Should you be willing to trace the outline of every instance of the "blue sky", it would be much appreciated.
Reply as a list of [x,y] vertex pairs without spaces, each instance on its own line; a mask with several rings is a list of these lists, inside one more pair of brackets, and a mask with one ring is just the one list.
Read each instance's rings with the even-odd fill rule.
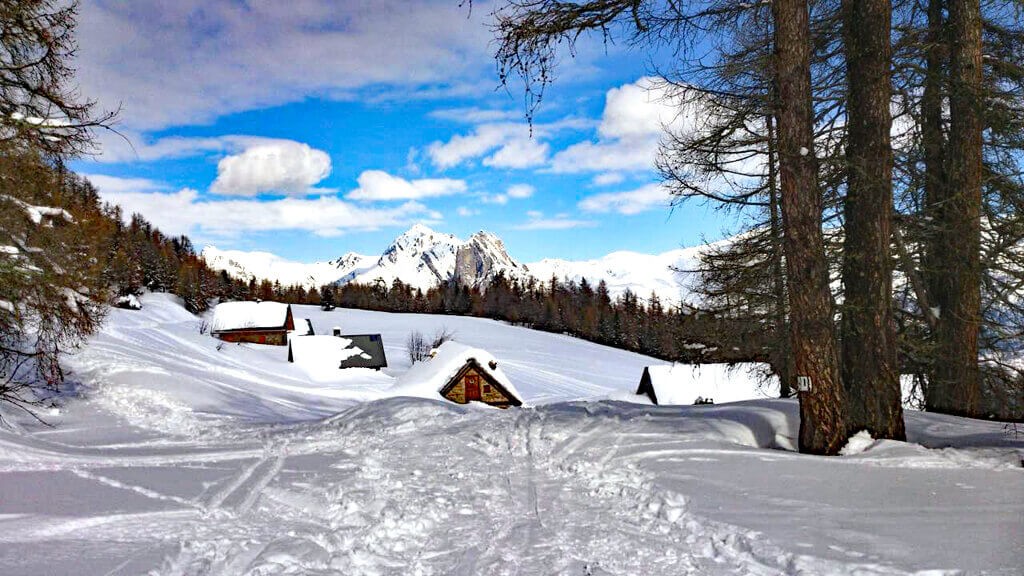
[[106,109],[121,107],[118,132],[100,134],[98,156],[76,162],[73,168],[91,177],[105,199],[141,213],[167,232],[189,234],[198,246],[213,244],[223,249],[264,250],[298,261],[328,260],[349,251],[377,254],[400,232],[417,222],[464,237],[481,228],[501,235],[513,257],[526,262],[546,257],[594,258],[616,250],[659,252],[718,238],[730,224],[715,212],[693,203],[672,209],[652,167],[661,128],[683,122],[648,77],[655,63],[645,53],[585,41],[574,58],[564,57],[531,132],[524,121],[521,83],[500,88],[492,58],[491,5],[476,1],[471,15],[455,1],[385,1],[205,2],[201,0],[117,2],[86,0],[81,6],[78,72],[82,92]]

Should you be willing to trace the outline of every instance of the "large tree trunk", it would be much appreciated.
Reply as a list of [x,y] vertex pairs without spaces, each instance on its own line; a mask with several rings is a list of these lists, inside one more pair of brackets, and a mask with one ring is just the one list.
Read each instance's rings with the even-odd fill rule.
[[[774,361],[780,384],[780,397],[787,398],[793,395],[794,378],[792,356],[790,352],[787,313],[787,299],[785,287],[783,237],[779,201],[775,124],[775,120],[773,114],[768,114],[766,118],[767,134],[769,194],[769,220],[771,239],[771,273],[773,284],[772,290],[774,298],[773,313],[775,325],[775,346]],[[775,93],[773,89],[772,96],[774,103]]]
[[980,1],[976,0],[948,0],[949,27],[950,127],[947,155],[948,184],[939,221],[935,222],[945,273],[937,277],[939,284],[937,303],[940,307],[935,362],[926,403],[928,410],[971,416],[979,415],[980,373],[978,362],[978,342],[981,308],[980,295],[982,271],[980,254],[982,191],[982,50]]
[[845,228],[843,262],[842,376],[848,402],[847,427],[850,434],[865,429],[875,438],[905,439],[892,308],[892,264],[890,252],[892,217],[892,176],[893,154],[891,143],[891,5],[889,0],[843,0],[842,7],[844,49],[847,63],[847,192],[844,205]]
[[[947,192],[945,165],[945,146],[943,126],[944,65],[947,39],[944,30],[944,16],[945,0],[929,0],[927,15],[928,23],[926,38],[926,67],[922,100],[922,140],[925,170],[924,181],[924,214],[926,221],[924,237],[925,246],[922,265],[930,305],[941,307],[944,303],[942,279],[946,272],[944,263],[947,257],[943,252],[943,235],[936,230],[936,224],[942,222]],[[921,311],[935,321],[934,313],[930,309]]]
[[809,9],[806,0],[776,0],[771,4],[775,30],[775,75],[779,93],[778,132],[781,202],[785,239],[787,274],[790,302],[790,339],[796,374],[810,379],[810,390],[799,393],[801,419],[799,445],[801,452],[820,454],[837,454],[847,438],[844,416],[845,400],[840,378],[827,264],[821,228],[822,199],[818,183],[818,168],[814,153],[813,130],[814,119],[811,94]]

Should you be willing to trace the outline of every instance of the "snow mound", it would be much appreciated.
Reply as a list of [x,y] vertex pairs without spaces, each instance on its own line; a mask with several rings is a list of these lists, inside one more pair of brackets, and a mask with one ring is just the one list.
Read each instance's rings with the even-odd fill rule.
[[840,450],[840,454],[846,456],[859,454],[865,451],[875,444],[875,440],[867,430],[863,430],[849,438],[846,445]]
[[773,377],[764,384],[759,373],[764,372],[765,364],[745,363],[733,366],[722,364],[706,364],[702,365],[676,364],[653,365],[646,368],[650,376],[659,405],[691,405],[696,403],[698,399],[712,400],[716,403],[733,402],[777,395],[778,385],[777,379]]
[[445,386],[469,361],[474,360],[485,370],[510,394],[520,401],[524,399],[502,370],[496,359],[489,352],[453,341],[447,341],[437,348],[434,357],[428,360],[415,363],[406,373],[399,377],[391,391],[392,395],[437,398],[439,393]]
[[340,369],[341,362],[354,356],[369,357],[363,350],[354,346],[352,340],[328,335],[302,335],[293,337],[289,341],[289,359],[306,371],[312,377],[317,380],[328,380],[337,376]]

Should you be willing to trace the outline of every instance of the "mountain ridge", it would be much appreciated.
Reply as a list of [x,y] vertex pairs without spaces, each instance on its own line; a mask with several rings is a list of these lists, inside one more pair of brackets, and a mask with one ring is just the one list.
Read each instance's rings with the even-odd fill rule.
[[507,278],[526,282],[532,277],[542,283],[554,278],[579,282],[584,278],[594,286],[604,279],[613,298],[628,289],[643,299],[655,293],[663,301],[675,303],[688,302],[693,290],[693,274],[685,271],[693,269],[702,247],[674,249],[657,255],[619,250],[597,259],[578,261],[550,258],[531,263],[520,263],[509,255],[501,238],[490,232],[479,230],[466,240],[417,224],[395,238],[378,257],[349,252],[334,260],[310,263],[290,261],[268,252],[247,252],[206,246],[201,253],[211,268],[225,271],[233,277],[245,279],[267,279],[289,285],[319,286],[324,284],[373,283],[380,279],[389,285],[396,279],[425,291],[438,284],[454,279],[474,287],[483,287],[500,272]]

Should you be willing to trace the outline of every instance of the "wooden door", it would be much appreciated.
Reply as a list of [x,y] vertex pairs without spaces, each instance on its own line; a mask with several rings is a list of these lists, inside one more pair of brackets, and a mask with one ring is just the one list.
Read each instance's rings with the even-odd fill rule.
[[475,400],[477,401],[481,400],[480,383],[480,375],[468,375],[464,377],[465,394],[465,398],[467,402]]

